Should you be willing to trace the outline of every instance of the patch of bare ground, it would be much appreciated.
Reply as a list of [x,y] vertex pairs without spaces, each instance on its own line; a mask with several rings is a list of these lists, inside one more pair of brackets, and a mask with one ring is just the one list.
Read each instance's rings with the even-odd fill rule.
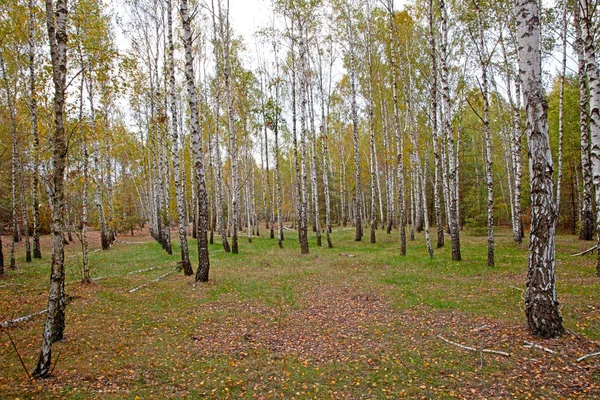
[[295,306],[284,304],[269,307],[258,302],[252,303],[210,303],[205,306],[214,311],[241,311],[245,313],[245,317],[230,313],[219,319],[203,326],[192,338],[198,345],[197,350],[207,355],[226,354],[244,354],[251,350],[266,349],[274,353],[275,357],[296,356],[301,359],[317,363],[359,361],[365,354],[382,351],[385,344],[381,332],[376,329],[379,324],[387,326],[390,322],[389,317],[393,312],[389,305],[385,303],[379,295],[371,293],[360,293],[348,288],[325,286],[311,292],[300,300],[301,305]]

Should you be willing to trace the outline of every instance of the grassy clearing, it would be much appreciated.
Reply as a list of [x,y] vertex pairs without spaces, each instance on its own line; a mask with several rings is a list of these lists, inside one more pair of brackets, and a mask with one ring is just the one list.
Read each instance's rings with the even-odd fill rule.
[[[414,397],[437,398],[553,398],[570,397],[593,398],[600,396],[600,358],[577,363],[575,358],[600,349],[600,315],[598,311],[600,282],[594,275],[594,256],[568,257],[590,245],[565,235],[558,239],[558,290],[564,320],[570,334],[558,340],[541,341],[526,334],[521,299],[527,265],[527,247],[515,247],[507,230],[497,233],[496,268],[486,267],[486,238],[462,235],[464,262],[450,262],[450,248],[437,250],[435,259],[429,260],[422,236],[409,244],[407,257],[398,256],[397,236],[378,231],[378,244],[353,242],[353,229],[337,228],[332,235],[335,249],[319,248],[311,237],[311,254],[301,258],[293,232],[286,232],[285,250],[278,249],[276,240],[255,237],[250,245],[242,237],[240,255],[225,254],[219,243],[211,246],[211,281],[205,285],[193,285],[193,280],[176,273],[132,293],[127,291],[174,269],[179,247],[175,244],[172,258],[153,242],[116,245],[107,252],[98,251],[90,255],[94,277],[104,277],[91,287],[78,285],[78,249],[74,243],[67,247],[67,291],[72,299],[68,307],[66,339],[54,346],[60,357],[52,378],[31,383],[25,376],[5,334],[0,337],[0,397],[67,398],[161,398],[174,396],[188,398],[393,398]],[[1,322],[46,308],[49,252],[46,248],[46,259],[26,265],[21,257],[18,271],[9,271],[0,283]],[[39,351],[43,316],[10,329],[27,364],[32,369]],[[511,353],[509,357],[466,351],[441,340],[438,336],[479,349],[490,348]],[[522,346],[526,340],[554,350],[556,354]],[[121,237],[123,241],[148,241],[148,237]]]

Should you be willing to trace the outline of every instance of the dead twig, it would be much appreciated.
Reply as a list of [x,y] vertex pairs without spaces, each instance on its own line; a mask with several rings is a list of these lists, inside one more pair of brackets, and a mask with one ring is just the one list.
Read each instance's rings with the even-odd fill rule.
[[596,245],[582,252],[570,255],[572,256],[570,257],[582,256],[594,251],[595,250],[597,249],[598,245]]
[[547,352],[552,354],[556,354],[556,351],[553,350],[542,346],[540,345],[525,341],[524,340],[525,345],[523,346],[526,348],[536,348]]
[[587,358],[598,356],[600,356],[600,352],[592,352],[594,353],[590,353],[576,359],[577,362],[580,362]]
[[138,290],[162,279],[176,272],[177,271],[170,271],[150,281],[138,286],[133,288],[128,291],[128,293],[132,293]]
[[48,308],[44,310],[24,316],[16,318],[12,320],[5,321],[0,323],[0,327],[3,328],[8,328],[9,326],[24,322],[31,320],[34,316],[42,315],[48,312]]
[[444,337],[440,335],[437,337],[448,343],[469,351],[479,352],[484,353],[488,353],[500,355],[507,357],[509,357],[511,353],[509,353],[502,351],[490,349],[482,349],[480,350],[474,347],[466,346],[456,342],[449,340]]

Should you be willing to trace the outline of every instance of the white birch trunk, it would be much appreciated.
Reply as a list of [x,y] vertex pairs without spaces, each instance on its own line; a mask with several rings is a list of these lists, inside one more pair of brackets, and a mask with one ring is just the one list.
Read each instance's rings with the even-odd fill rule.
[[531,225],[529,251],[529,264],[526,283],[525,300],[525,311],[530,331],[534,334],[543,337],[557,337],[564,334],[556,293],[555,278],[555,220],[557,216],[552,177],[553,166],[548,133],[547,107],[542,82],[540,39],[540,24],[538,4],[537,0],[518,0],[515,6],[518,34],[519,65],[525,103],[529,156],[529,164],[531,191]]

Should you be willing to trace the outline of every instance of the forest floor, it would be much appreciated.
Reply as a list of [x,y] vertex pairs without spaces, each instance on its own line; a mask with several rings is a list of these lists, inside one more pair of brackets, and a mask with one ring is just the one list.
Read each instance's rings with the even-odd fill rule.
[[[211,247],[211,281],[201,285],[175,271],[180,249],[177,242],[170,257],[143,232],[118,237],[119,241],[108,251],[100,251],[97,234],[92,234],[90,259],[95,285],[79,285],[80,246],[77,240],[67,247],[66,269],[68,297],[65,338],[54,346],[55,367],[50,378],[36,381],[29,380],[5,332],[0,330],[0,398],[283,398],[287,399],[458,398],[600,398],[600,356],[577,361],[579,357],[600,350],[600,279],[595,276],[595,255],[569,256],[593,245],[567,235],[557,239],[557,288],[567,335],[556,340],[542,340],[527,334],[522,301],[528,258],[527,245],[513,245],[509,230],[498,230],[496,246],[496,268],[486,267],[486,238],[461,234],[463,262],[450,261],[450,241],[429,260],[422,234],[408,244],[407,257],[398,256],[398,235],[377,231],[377,243],[353,242],[353,228],[335,228],[332,237],[334,248],[318,247],[311,232],[310,255],[300,256],[295,232],[287,231],[283,250],[264,228],[249,244],[245,235],[240,238],[240,255],[225,254],[217,237]],[[0,282],[0,322],[46,309],[50,252],[48,238],[44,238],[43,259],[26,265],[21,243],[18,249],[18,270],[8,270]],[[39,353],[44,317],[40,315],[8,328],[28,369],[33,369]],[[196,241],[191,240],[192,258],[196,263]],[[4,238],[6,258],[9,252],[9,237]],[[482,349],[506,352],[509,356],[486,352]]]

